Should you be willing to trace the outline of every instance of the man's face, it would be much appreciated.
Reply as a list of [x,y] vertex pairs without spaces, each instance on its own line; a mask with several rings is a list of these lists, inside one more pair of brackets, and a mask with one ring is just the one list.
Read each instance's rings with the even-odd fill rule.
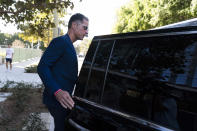
[[76,21],[75,35],[78,41],[79,40],[84,40],[82,39],[86,36],[88,36],[88,26],[89,22],[88,21],[84,19],[82,22],[78,21],[77,23]]

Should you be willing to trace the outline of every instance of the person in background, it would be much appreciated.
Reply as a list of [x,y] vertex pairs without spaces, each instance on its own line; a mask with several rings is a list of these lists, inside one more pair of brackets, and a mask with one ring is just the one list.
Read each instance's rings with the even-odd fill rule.
[[10,44],[8,44],[8,48],[6,50],[6,68],[8,71],[8,62],[10,66],[10,70],[12,70],[12,63],[14,51],[13,47],[12,49]]
[[70,111],[74,106],[74,102],[71,95],[78,76],[78,63],[75,49],[74,48],[73,43],[78,40],[83,40],[84,37],[88,35],[88,27],[89,21],[87,17],[82,14],[78,13],[73,15],[72,15],[68,23],[68,30],[67,34],[64,35],[53,39],[43,54],[38,65],[37,70],[40,77],[45,87],[43,94],[43,103],[45,104],[49,111],[52,116],[53,116],[55,125],[55,131],[64,131],[65,129],[65,120],[68,115]]

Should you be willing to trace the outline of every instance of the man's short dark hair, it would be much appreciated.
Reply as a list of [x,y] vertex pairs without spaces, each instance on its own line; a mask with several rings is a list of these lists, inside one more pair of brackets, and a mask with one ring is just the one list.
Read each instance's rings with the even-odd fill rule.
[[82,14],[78,13],[77,13],[73,15],[72,15],[68,23],[68,29],[71,28],[72,24],[72,22],[79,21],[81,21],[81,23],[84,19],[88,21],[88,18]]

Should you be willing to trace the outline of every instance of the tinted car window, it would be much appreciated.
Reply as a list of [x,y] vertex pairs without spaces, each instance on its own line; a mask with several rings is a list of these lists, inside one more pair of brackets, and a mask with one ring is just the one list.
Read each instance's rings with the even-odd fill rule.
[[[141,39],[135,39],[119,40],[115,46],[119,51],[114,50],[113,56],[111,60],[110,69],[120,73],[126,74],[132,76],[139,78],[137,79],[150,78],[156,80],[162,81],[184,86],[197,88],[197,73],[196,75],[197,59],[197,38],[191,35],[189,36],[165,36],[164,38],[160,37]],[[130,46],[126,47],[119,48],[117,44],[121,44],[128,43],[132,44]],[[120,55],[121,51],[125,54]],[[123,46],[125,45],[120,45]]]
[[87,83],[88,78],[90,70],[91,65],[93,60],[93,57],[95,53],[96,49],[98,45],[98,41],[93,41],[95,42],[92,42],[90,46],[90,50],[88,50],[86,57],[83,63],[83,65],[80,72],[78,82],[77,80],[76,86],[75,95],[81,97],[83,97],[84,91],[86,90],[84,90]]
[[[132,114],[148,119],[150,119],[164,126],[178,130],[187,127],[191,127],[191,130],[195,130],[196,128],[194,123],[188,122],[187,126],[181,125],[184,119],[193,120],[197,117],[196,116],[192,116],[190,112],[195,112],[197,102],[196,93],[187,91],[183,92],[182,87],[184,90],[191,89],[197,90],[197,76],[196,72],[197,62],[197,37],[194,35],[184,35],[170,36],[171,35],[163,37],[161,36],[156,37],[138,38],[125,39],[116,41],[111,58],[102,100],[102,103],[107,106]],[[182,88],[179,90],[174,88]],[[187,117],[191,115],[191,119]]]
[[83,66],[88,67],[86,66],[91,66],[91,64],[93,60],[93,58],[94,56],[99,42],[97,41],[93,41],[90,46],[85,59],[83,65]]
[[105,86],[102,100],[102,104],[103,104],[114,109],[120,110],[131,114],[140,116],[144,118],[150,119],[151,115],[152,99],[152,95],[143,88],[143,86],[138,83],[133,70],[135,61],[142,49],[138,48],[138,46],[143,47],[139,45],[136,45],[133,41],[123,40],[116,40],[115,44],[111,58],[109,67]]
[[113,41],[101,41],[97,52],[93,64],[91,71],[90,78],[87,85],[85,94],[84,94],[87,99],[95,102],[99,102],[103,85],[105,74],[106,69],[110,54],[113,43]]

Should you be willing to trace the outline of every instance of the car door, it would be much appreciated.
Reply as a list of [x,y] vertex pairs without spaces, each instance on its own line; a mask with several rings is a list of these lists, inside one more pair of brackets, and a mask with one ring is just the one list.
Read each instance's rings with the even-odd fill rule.
[[[106,120],[103,118],[108,125],[110,125],[110,120],[114,125],[114,131],[118,130],[135,131],[168,130],[172,129],[159,125],[155,124],[151,119],[152,118],[153,96],[151,90],[145,81],[141,81],[138,79],[138,75],[136,71],[136,65],[137,61],[140,61],[140,57],[145,56],[146,52],[151,44],[147,43],[145,39],[139,38],[130,38],[126,39],[116,39],[110,58],[109,65],[107,69],[106,78],[101,98],[101,104],[106,108],[104,116],[108,118]],[[147,62],[143,61],[145,65],[145,63]]]
[[69,118],[71,119],[87,129],[91,130],[95,130],[100,128],[99,121],[99,113],[96,113],[97,109],[96,105],[100,104],[101,94],[104,82],[106,70],[110,54],[114,41],[112,40],[106,40],[104,41],[94,41],[92,42],[84,61],[79,77],[78,84],[77,82],[76,87],[74,99],[76,103],[76,107],[75,108],[73,112],[72,110],[72,116]]
[[[118,40],[101,40],[101,41],[92,43],[84,62],[79,78],[79,81],[76,88],[74,99],[76,103],[75,109],[72,112],[69,120],[78,130],[105,131],[149,131],[164,130],[168,131],[169,129],[155,124],[148,120],[151,118],[152,96],[144,91],[142,92],[140,88],[136,88],[136,77],[132,77],[130,70],[127,66],[135,61],[136,55],[140,50],[133,48],[135,45],[132,41]],[[94,47],[96,54],[94,55],[90,55],[93,51],[90,49]],[[90,58],[87,57],[92,57],[92,63],[86,61]],[[83,69],[89,66],[88,71],[84,71]],[[125,74],[124,69],[126,69],[126,73]],[[96,47],[92,45],[98,45]]]
[[[165,126],[170,127],[176,130],[187,131],[196,131],[197,129],[197,86],[197,76],[196,72],[197,66],[197,31],[193,31],[192,33],[188,31],[185,31],[178,35],[178,34],[173,33],[173,35],[168,35],[162,36],[159,41],[160,45],[154,43],[152,47],[157,49],[157,52],[153,53],[149,56],[157,57],[157,59],[151,59],[152,64],[158,62],[157,66],[159,66],[161,71],[160,76],[157,80],[161,82],[154,90],[153,115],[153,120],[159,124]],[[154,66],[152,69],[156,69]]]

